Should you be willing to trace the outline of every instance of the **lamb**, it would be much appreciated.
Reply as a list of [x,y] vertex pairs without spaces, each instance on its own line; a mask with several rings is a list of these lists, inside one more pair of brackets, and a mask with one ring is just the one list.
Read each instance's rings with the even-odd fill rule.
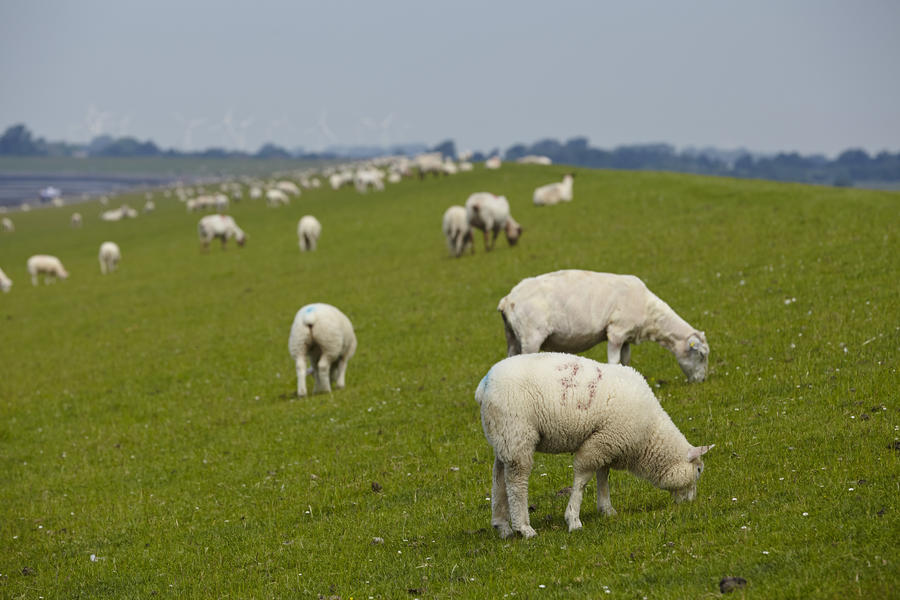
[[443,215],[442,225],[442,229],[447,241],[448,247],[451,255],[455,257],[460,257],[465,251],[468,246],[474,255],[473,235],[469,224],[466,209],[461,206],[456,205],[448,208]]
[[15,231],[15,227],[13,222],[9,217],[4,217],[0,222],[0,226],[4,232],[11,233]]
[[207,249],[212,239],[217,238],[221,240],[222,248],[224,248],[228,239],[234,238],[237,244],[242,247],[246,241],[246,235],[237,225],[231,216],[215,214],[202,217],[198,224],[198,234],[204,250]]
[[303,306],[296,314],[291,328],[288,347],[290,355],[295,361],[297,377],[297,397],[304,397],[306,393],[307,356],[312,365],[315,384],[312,392],[331,392],[331,380],[334,380],[336,388],[340,389],[345,386],[345,374],[348,361],[356,352],[357,342],[350,320],[338,308],[321,302]]
[[631,367],[598,363],[587,358],[561,353],[545,353],[509,357],[495,364],[477,386],[475,398],[479,405],[484,433],[495,454],[492,483],[492,525],[504,539],[518,532],[527,539],[537,534],[530,524],[528,506],[528,481],[535,451],[546,453],[573,453],[574,482],[564,517],[570,532],[581,529],[580,511],[584,487],[596,473],[598,512],[608,516],[617,514],[610,501],[608,480],[609,468],[627,470],[671,494],[676,503],[695,499],[697,482],[704,468],[702,457],[713,445],[695,447],[689,443],[660,405],[644,378]]
[[485,251],[490,251],[493,247],[498,234],[501,229],[505,232],[506,237],[510,246],[515,246],[522,232],[522,228],[511,216],[508,202],[504,196],[499,196],[486,192],[478,192],[469,196],[465,205],[469,225],[484,232]]
[[31,277],[32,284],[37,287],[38,283],[39,275],[43,275],[45,284],[49,284],[57,279],[66,279],[69,275],[58,258],[50,255],[33,255],[27,261],[27,269]]
[[321,233],[322,228],[320,223],[314,216],[306,215],[299,220],[297,232],[298,236],[300,252],[311,251],[316,251],[317,241]]
[[2,269],[0,269],[0,290],[4,293],[8,293],[12,287],[13,281],[4,273]]
[[118,264],[121,259],[121,254],[119,246],[115,242],[107,241],[101,244],[98,257],[99,259],[101,273],[104,275],[116,270]]
[[562,182],[548,184],[534,189],[533,200],[534,204],[539,206],[544,205],[554,205],[560,202],[570,202],[573,198],[573,182],[574,174],[565,174]]
[[77,228],[81,227],[83,222],[82,215],[78,212],[74,212],[71,216],[70,220],[70,224],[72,228]]
[[709,348],[704,332],[697,330],[680,317],[663,301],[651,292],[639,278],[633,276],[578,270],[561,270],[522,280],[498,304],[504,322],[509,356],[534,353],[545,350],[575,353],[582,352],[608,339],[607,355],[609,363],[629,364],[631,344],[651,339],[674,353],[681,368],[691,382],[704,381],[707,372]]

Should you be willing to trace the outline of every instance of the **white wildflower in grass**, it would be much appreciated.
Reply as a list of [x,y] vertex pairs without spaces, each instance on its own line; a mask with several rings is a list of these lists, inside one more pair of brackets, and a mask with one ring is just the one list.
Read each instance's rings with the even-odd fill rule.
[[803,516],[805,517],[808,516],[809,513],[807,512],[803,512],[802,515]]
[[769,551],[762,551],[762,554],[767,555],[769,554]]
[[543,589],[547,587],[543,584],[539,584],[538,587],[541,589]]

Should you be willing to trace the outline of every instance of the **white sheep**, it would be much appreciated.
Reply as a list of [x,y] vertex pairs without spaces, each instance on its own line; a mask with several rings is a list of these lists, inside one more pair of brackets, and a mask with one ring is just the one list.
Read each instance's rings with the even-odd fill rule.
[[13,282],[5,273],[1,268],[0,270],[0,290],[4,293],[8,293],[12,286]]
[[634,276],[578,270],[561,270],[521,280],[498,304],[504,322],[509,356],[533,353],[543,350],[575,353],[585,351],[604,340],[608,341],[607,354],[609,363],[629,364],[630,358],[630,344],[652,339],[674,353],[681,368],[690,381],[704,381],[707,372],[709,349],[704,332],[697,330],[676,314],[667,304],[652,293],[640,279]]
[[313,216],[309,215],[305,215],[299,220],[297,231],[299,246],[301,252],[316,250],[317,242],[321,234],[322,227],[320,222]]
[[71,227],[76,228],[81,227],[83,222],[82,215],[78,212],[74,212],[70,218],[70,223]]
[[222,248],[224,248],[228,239],[234,238],[239,246],[243,246],[246,241],[246,236],[242,229],[238,227],[234,220],[231,216],[215,214],[202,217],[198,224],[198,234],[204,250],[207,249],[212,239],[217,238],[221,240]]
[[272,207],[285,206],[290,204],[290,199],[286,193],[279,189],[268,189],[266,192],[266,196],[267,206]]
[[508,202],[504,196],[499,196],[486,192],[478,192],[470,195],[465,204],[469,225],[484,232],[485,250],[490,251],[493,247],[499,231],[503,230],[510,246],[515,246],[522,232],[522,228],[511,216]]
[[516,163],[522,164],[550,165],[551,165],[553,160],[548,157],[540,155],[527,155],[517,159]]
[[464,160],[458,163],[458,168],[460,172],[468,172],[473,170],[473,163]]
[[33,255],[26,261],[27,269],[31,277],[32,285],[38,286],[39,275],[43,275],[45,284],[49,284],[57,279],[66,279],[69,275],[58,258],[50,255]]
[[443,155],[439,152],[422,153],[416,156],[413,161],[414,166],[418,169],[420,179],[424,178],[426,174],[430,173],[437,175],[446,174],[444,167],[444,162]]
[[6,232],[11,233],[15,231],[15,227],[13,222],[9,217],[4,217],[0,223],[0,227],[2,227],[2,231]]
[[542,186],[535,189],[533,195],[533,203],[538,206],[543,205],[554,205],[560,202],[570,202],[573,198],[573,182],[574,174],[569,173],[564,175],[562,182],[553,183]]
[[468,221],[467,213],[465,208],[461,206],[456,205],[448,208],[443,215],[442,224],[442,229],[447,241],[448,248],[452,256],[459,257],[465,252],[466,248],[470,248],[474,255],[474,247],[472,231]]
[[152,200],[147,200],[144,205],[143,208],[143,212],[146,213],[153,212],[156,208],[155,202]]
[[300,196],[301,192],[300,188],[293,182],[288,180],[282,180],[277,182],[274,187],[288,194],[296,196]]
[[296,314],[291,328],[288,347],[291,357],[295,360],[297,379],[297,394],[299,398],[306,395],[307,357],[311,365],[315,383],[313,392],[331,392],[331,380],[334,380],[336,388],[340,389],[345,386],[345,374],[348,361],[355,353],[357,342],[350,320],[336,307],[321,302],[303,306]]
[[370,187],[378,191],[383,191],[385,186],[383,181],[384,173],[378,169],[370,168],[366,168],[357,170],[354,176],[354,184],[357,191],[361,193],[367,192]]
[[479,405],[484,433],[495,454],[491,492],[492,515],[491,523],[505,539],[517,531],[527,539],[537,534],[530,524],[528,508],[528,481],[535,451],[546,453],[573,453],[574,482],[564,517],[570,531],[581,529],[580,511],[584,487],[596,473],[598,511],[609,517],[616,514],[609,497],[608,473],[610,468],[628,471],[671,493],[675,502],[692,501],[696,494],[696,485],[704,467],[702,457],[713,445],[696,447],[690,444],[662,408],[644,378],[635,370],[627,366],[603,364],[583,357],[560,353],[544,353],[510,357],[495,364],[481,381],[474,396]]
[[493,170],[500,168],[502,164],[501,160],[499,156],[492,156],[485,161],[485,168]]
[[100,266],[101,273],[105,275],[115,270],[121,258],[121,252],[119,247],[115,242],[107,241],[101,244],[98,257]]

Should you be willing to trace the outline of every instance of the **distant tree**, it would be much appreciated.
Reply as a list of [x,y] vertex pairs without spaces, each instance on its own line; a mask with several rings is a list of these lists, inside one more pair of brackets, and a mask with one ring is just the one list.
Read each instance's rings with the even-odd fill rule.
[[506,150],[503,156],[504,160],[510,161],[514,161],[525,156],[529,154],[529,149],[527,145],[521,144],[515,144]]
[[16,124],[6,129],[0,140],[0,154],[5,155],[18,155],[23,156],[43,154],[41,147],[43,140],[34,140],[31,133],[24,124]]
[[434,152],[441,152],[442,156],[449,157],[455,160],[457,156],[455,144],[454,140],[447,140],[435,146],[429,151]]
[[291,158],[291,154],[286,149],[271,143],[267,143],[260,148],[253,157],[266,159],[267,158],[280,158],[282,159]]
[[145,156],[154,156],[162,154],[159,148],[151,141],[142,142],[132,137],[123,137],[112,141],[99,147],[101,148],[92,154],[97,156],[120,157]]

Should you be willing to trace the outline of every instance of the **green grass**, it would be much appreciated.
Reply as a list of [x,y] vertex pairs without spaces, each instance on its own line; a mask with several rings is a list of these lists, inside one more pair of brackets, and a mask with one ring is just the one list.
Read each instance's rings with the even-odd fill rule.
[[[231,212],[249,235],[248,247],[198,251],[196,220],[175,201],[158,201],[157,213],[120,223],[99,222],[97,202],[78,206],[87,221],[80,231],[68,227],[70,208],[15,214],[16,233],[0,235],[0,265],[16,284],[0,301],[0,596],[11,598],[316,598],[487,598],[514,597],[715,598],[722,576],[742,576],[750,585],[738,598],[896,597],[898,581],[898,397],[900,194],[641,172],[577,171],[574,203],[540,209],[530,204],[531,189],[558,178],[567,168],[506,166],[498,172],[476,171],[445,179],[411,180],[365,196],[350,190],[309,192],[284,210],[244,200]],[[693,504],[673,506],[667,494],[624,472],[611,474],[611,494],[619,515],[607,520],[595,514],[593,485],[585,495],[582,531],[568,534],[563,519],[571,457],[537,454],[529,492],[537,538],[501,541],[489,527],[491,452],[481,430],[473,389],[490,366],[506,354],[497,301],[522,278],[564,267],[637,274],[684,318],[705,331],[712,348],[707,382],[687,385],[672,354],[649,342],[633,349],[633,365],[649,379],[667,411],[693,444],[715,443]],[[338,305],[355,324],[359,345],[342,391],[298,400],[286,341],[295,310],[314,300]],[[525,229],[520,246],[485,252],[450,260],[440,230],[441,212],[479,189],[506,194]],[[27,256],[40,252],[59,255],[71,273],[70,280],[33,289],[24,268]],[[316,214],[324,228],[317,253],[299,254],[295,223],[305,213]],[[116,274],[101,277],[95,254],[106,238],[121,245],[124,260]],[[586,355],[605,361],[602,344]]]

